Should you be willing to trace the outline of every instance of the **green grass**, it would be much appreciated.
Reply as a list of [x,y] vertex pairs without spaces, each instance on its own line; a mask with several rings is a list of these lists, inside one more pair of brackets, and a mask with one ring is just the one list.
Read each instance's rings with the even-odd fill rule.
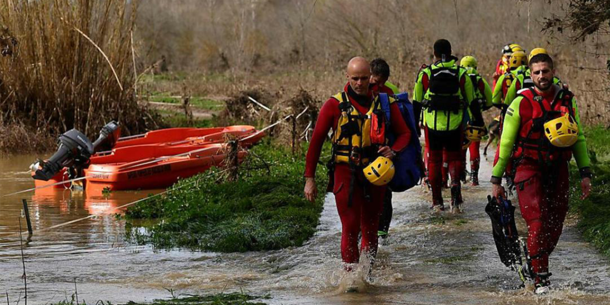
[[[183,297],[177,297],[165,300],[155,300],[151,303],[140,303],[129,301],[126,305],[265,305],[266,303],[252,301],[259,299],[269,299],[269,296],[261,296],[263,297],[253,296],[242,293],[228,293],[230,294],[220,293],[221,294],[201,296],[194,295]],[[87,304],[85,300],[81,300],[77,303],[74,294],[70,300],[66,300],[55,303],[50,303],[53,305],[85,305]],[[89,303],[96,305],[112,305],[112,303],[107,301],[98,301],[94,303]]]
[[[198,97],[193,97],[189,100],[191,107],[200,108],[198,109],[217,111],[222,110],[225,106],[224,102]],[[178,98],[172,97],[171,95],[164,93],[160,94],[155,94],[150,96],[149,100],[153,102],[169,103],[174,104],[181,104],[182,100]]]
[[591,157],[593,161],[598,162],[606,162],[610,161],[610,130],[600,126],[596,127],[585,129],[585,134],[587,138],[587,144],[589,151]]
[[[279,249],[292,246],[300,246],[315,233],[324,199],[327,180],[325,167],[319,166],[317,179],[320,192],[315,204],[306,201],[303,195],[304,151],[293,157],[288,149],[269,143],[265,143],[255,147],[252,152],[261,157],[264,162],[250,155],[249,162],[243,164],[238,182],[228,182],[222,179],[223,174],[217,170],[212,170],[195,177],[178,182],[167,196],[160,199],[152,199],[129,208],[126,216],[128,220],[139,219],[158,219],[158,224],[147,227],[148,234],[142,234],[137,230],[132,230],[132,238],[139,243],[150,243],[159,248],[183,248],[224,252],[238,252]],[[265,163],[269,165],[269,170],[265,167]]]
[[589,151],[592,161],[592,170],[594,174],[592,181],[592,191],[590,197],[584,200],[580,199],[581,194],[580,182],[581,180],[576,166],[571,166],[570,183],[570,212],[579,215],[578,227],[580,228],[585,239],[590,242],[596,247],[605,255],[610,257],[610,204],[610,161],[608,157],[610,152],[610,136],[604,128],[597,127],[585,130]]
[[454,222],[454,223],[456,226],[460,226],[468,223],[468,220],[466,219],[459,219]]
[[169,127],[195,127],[199,128],[214,127],[218,126],[217,118],[214,114],[211,119],[194,119],[191,125],[183,112],[178,112],[170,110],[160,109],[155,109],[156,112],[163,117],[163,122]]

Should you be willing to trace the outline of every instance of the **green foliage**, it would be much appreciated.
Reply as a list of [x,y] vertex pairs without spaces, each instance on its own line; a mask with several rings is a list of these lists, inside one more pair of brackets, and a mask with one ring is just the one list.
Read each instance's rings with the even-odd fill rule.
[[565,16],[554,16],[551,18],[546,18],[545,22],[544,29],[563,33],[565,29],[571,29],[574,33],[571,39],[578,40],[583,40],[588,36],[593,34],[604,28],[610,20],[610,0],[599,0],[595,1],[587,0],[570,0],[565,12]]
[[220,125],[217,122],[217,116],[213,115],[211,119],[194,119],[191,123],[183,112],[178,112],[170,110],[158,109],[153,112],[163,117],[163,123],[168,127],[193,127],[200,128],[215,127]]
[[[127,219],[157,219],[158,223],[149,227],[147,233],[143,234],[138,230],[132,230],[132,238],[141,243],[150,243],[161,248],[183,247],[193,249],[227,252],[237,252],[278,249],[293,246],[300,246],[314,234],[322,207],[325,193],[321,191],[315,203],[307,202],[303,196],[304,150],[293,157],[288,149],[269,143],[265,143],[252,149],[247,161],[241,164],[239,180],[234,182],[225,181],[223,172],[217,169],[178,182],[167,195],[161,198],[148,200],[130,208],[127,212]],[[319,190],[324,190],[327,182],[325,167],[319,167],[317,178]]]
[[[189,102],[192,107],[200,109],[218,111],[224,109],[224,103],[220,101],[213,100],[200,97],[191,97]],[[175,104],[180,104],[182,103],[181,99],[173,96],[168,93],[160,93],[158,94],[154,94],[149,97],[149,100],[153,102],[157,102]]]
[[610,149],[609,143],[610,137],[604,129],[598,127],[587,129],[585,132],[591,154],[598,156],[591,168],[594,174],[592,181],[592,191],[589,197],[584,200],[579,199],[581,195],[580,178],[577,168],[572,166],[570,178],[571,183],[570,190],[570,212],[576,213],[580,216],[578,226],[582,231],[584,237],[596,247],[602,251],[605,255],[610,257],[610,205],[608,205],[610,194],[610,162],[606,158]]
[[585,132],[587,139],[587,144],[588,148],[592,161],[596,162],[601,161],[610,161],[610,133],[607,129],[602,126],[595,126],[597,127],[587,128]]

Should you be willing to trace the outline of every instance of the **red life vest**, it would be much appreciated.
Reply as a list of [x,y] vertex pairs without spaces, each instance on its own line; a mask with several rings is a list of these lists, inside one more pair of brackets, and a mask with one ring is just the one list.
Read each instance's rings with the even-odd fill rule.
[[518,95],[523,97],[521,103],[530,103],[532,111],[531,118],[524,122],[522,119],[521,126],[515,146],[515,150],[512,157],[516,160],[520,160],[526,158],[537,160],[541,163],[549,164],[558,161],[570,161],[572,154],[571,147],[561,148],[553,146],[546,137],[544,131],[544,123],[561,116],[568,112],[574,118],[574,111],[572,107],[572,100],[574,96],[569,90],[563,89],[557,94],[551,104],[541,96],[532,88],[529,89],[520,91]]

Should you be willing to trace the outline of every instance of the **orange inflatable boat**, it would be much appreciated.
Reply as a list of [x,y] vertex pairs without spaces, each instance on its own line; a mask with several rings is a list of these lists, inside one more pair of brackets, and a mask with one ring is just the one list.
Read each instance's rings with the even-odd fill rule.
[[[206,170],[213,166],[218,166],[225,157],[224,151],[226,147],[223,143],[230,139],[239,139],[239,146],[248,148],[260,140],[264,135],[252,126],[238,125],[228,127],[206,128],[173,128],[153,131],[140,135],[120,138],[112,150],[99,152],[91,156],[87,165],[83,167],[84,171],[79,174],[86,179],[85,184],[95,187],[107,187],[114,190],[165,188],[176,182],[178,178],[186,178]],[[66,188],[70,186],[70,182],[60,183],[68,180],[68,168],[64,167],[48,181],[40,180],[35,180],[36,187],[52,184],[57,188]],[[241,160],[246,154],[243,150],[239,155]]]
[[[99,190],[106,188],[110,190],[148,189],[165,188],[170,186],[182,178],[187,178],[207,170],[213,166],[223,166],[226,158],[227,144],[222,143],[206,144],[205,147],[183,154],[172,156],[163,156],[155,158],[142,159],[132,162],[91,164],[88,168],[84,169],[84,174],[86,178],[86,187],[89,191],[93,188]],[[244,150],[238,153],[240,163],[246,155],[246,151]]]

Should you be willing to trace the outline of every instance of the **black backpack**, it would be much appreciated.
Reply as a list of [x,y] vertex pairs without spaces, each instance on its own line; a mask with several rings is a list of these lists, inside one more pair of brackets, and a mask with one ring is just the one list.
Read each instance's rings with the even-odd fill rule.
[[460,67],[458,66],[455,68],[442,66],[437,68],[431,68],[431,72],[429,82],[429,100],[425,101],[424,106],[431,110],[438,111],[448,111],[457,112],[464,106],[459,96],[460,86]]
[[527,75],[525,71],[522,71],[518,73],[521,74],[522,74],[524,78],[523,79],[522,88],[520,89],[527,89],[535,87],[532,79],[530,75]]

